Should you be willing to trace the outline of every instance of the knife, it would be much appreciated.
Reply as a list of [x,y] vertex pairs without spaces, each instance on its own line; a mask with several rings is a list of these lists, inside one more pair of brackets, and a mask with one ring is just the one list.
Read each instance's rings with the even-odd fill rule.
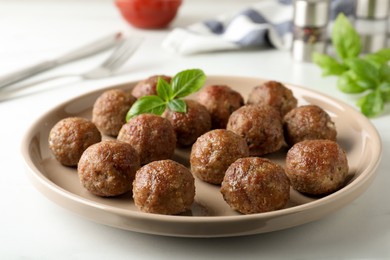
[[116,34],[111,34],[86,45],[69,52],[55,59],[47,60],[11,73],[7,75],[0,77],[0,89],[17,82],[37,74],[44,71],[51,69],[69,62],[73,61],[93,55],[113,47],[116,43],[120,41],[124,36],[120,33],[114,33]]

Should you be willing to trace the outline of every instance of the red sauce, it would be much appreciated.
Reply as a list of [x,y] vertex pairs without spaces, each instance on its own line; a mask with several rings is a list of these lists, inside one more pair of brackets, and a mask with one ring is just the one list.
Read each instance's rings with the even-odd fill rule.
[[167,26],[175,17],[178,9],[182,2],[182,0],[116,0],[115,2],[121,13],[124,19],[134,26],[140,28],[150,29],[155,28],[162,28]]

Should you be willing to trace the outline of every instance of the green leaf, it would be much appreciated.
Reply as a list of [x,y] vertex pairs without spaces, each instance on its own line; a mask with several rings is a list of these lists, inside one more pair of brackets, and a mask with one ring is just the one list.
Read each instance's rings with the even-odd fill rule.
[[387,64],[383,64],[380,68],[379,71],[379,75],[380,81],[384,81],[390,83],[390,66],[386,63]]
[[368,117],[374,117],[378,115],[383,111],[384,107],[384,99],[383,99],[380,91],[376,90],[361,98],[357,101],[357,105],[361,108],[362,113]]
[[356,76],[354,72],[352,71],[347,71],[340,76],[337,82],[337,86],[342,92],[347,93],[360,93],[365,91],[366,89],[358,85],[356,81]]
[[126,122],[128,122],[131,118],[140,114],[146,113],[150,113],[158,115],[160,115],[165,111],[166,107],[166,102],[158,96],[151,95],[153,96],[144,96],[137,100],[132,106],[128,112],[126,116]]
[[386,103],[387,102],[390,101],[390,82],[382,82],[380,86],[378,87],[381,92],[382,96],[382,97]]
[[185,101],[181,99],[173,99],[175,100],[171,100],[168,104],[168,107],[171,111],[185,113],[187,112],[187,105]]
[[369,54],[365,56],[364,55],[363,59],[369,62],[375,66],[376,68],[380,68],[381,66],[387,62],[387,60],[383,57],[377,54]]
[[332,34],[331,33],[332,42],[339,57],[343,60],[350,58],[358,57],[361,51],[361,42],[360,38],[358,34],[355,30],[346,16],[342,12],[337,17],[333,25]]
[[173,93],[173,91],[171,85],[166,81],[160,77],[159,76],[156,89],[157,91],[157,95],[163,100],[167,102],[172,99]]
[[324,54],[318,53],[314,53],[313,56],[313,62],[315,63],[322,68],[323,72],[322,74],[323,76],[334,75],[340,75],[344,73],[348,68],[342,64],[341,64],[335,59],[330,56]]
[[190,69],[192,70],[187,70],[180,72],[174,76],[174,77],[171,82],[173,91],[173,97],[176,98],[182,98],[197,91],[203,86],[206,79],[206,77],[203,71],[199,69]]
[[383,49],[382,49],[374,53],[374,54],[379,56],[386,60],[386,61],[390,61],[390,48],[385,48]]
[[357,78],[356,82],[362,87],[365,88],[375,88],[379,83],[379,70],[374,65],[367,61],[363,59],[357,58],[347,59],[346,63],[355,74],[356,74]]

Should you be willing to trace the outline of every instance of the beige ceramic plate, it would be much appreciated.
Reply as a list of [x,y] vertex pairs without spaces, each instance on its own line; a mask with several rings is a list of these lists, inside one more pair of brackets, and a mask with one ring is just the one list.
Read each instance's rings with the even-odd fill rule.
[[[136,209],[131,198],[131,193],[115,198],[102,198],[94,196],[87,192],[79,183],[76,169],[62,166],[54,158],[48,148],[48,134],[53,125],[61,119],[70,116],[79,116],[91,118],[91,108],[96,98],[101,94],[103,90],[96,91],[76,98],[56,107],[44,115],[28,130],[23,143],[22,150],[28,174],[36,188],[54,202],[91,220],[107,225],[128,230],[146,233],[174,236],[201,237],[235,236],[269,232],[288,228],[317,220],[346,205],[356,198],[366,190],[373,179],[381,156],[381,142],[377,132],[371,123],[363,116],[352,108],[330,97],[300,87],[290,86],[299,101],[299,105],[310,103],[318,105],[327,110],[335,122],[338,132],[338,142],[347,152],[350,167],[349,180],[345,187],[334,193],[325,197],[308,197],[291,190],[291,199],[285,209],[267,213],[248,215],[240,215],[229,208],[219,192],[219,187],[196,180],[196,197],[191,212],[185,215],[175,216],[142,213]],[[209,76],[206,84],[228,84],[247,97],[250,89],[265,80],[254,78],[217,76]],[[188,165],[188,150],[178,150],[174,159]],[[268,157],[284,165],[285,151]],[[114,87],[128,89],[132,87],[135,82]]]

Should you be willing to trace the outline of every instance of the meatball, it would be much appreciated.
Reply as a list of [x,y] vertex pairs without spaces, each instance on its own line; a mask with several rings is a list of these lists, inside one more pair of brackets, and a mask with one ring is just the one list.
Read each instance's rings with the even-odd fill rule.
[[224,129],[232,112],[236,110],[240,107],[244,105],[244,100],[240,93],[233,90],[228,86],[224,85],[210,85],[200,90],[197,95],[197,101],[206,107],[209,112],[211,116],[212,124],[212,129]]
[[189,210],[194,200],[195,192],[195,187],[194,178],[188,168],[172,160],[161,160],[152,162],[144,166],[137,171],[133,185],[133,194],[134,202],[137,208],[144,212],[170,215],[182,213]]
[[138,153],[140,157],[141,165],[146,164],[150,162],[158,160],[169,159],[173,156],[176,145],[176,136],[172,125],[168,119],[152,114],[141,114],[131,119],[125,124],[122,127],[118,135],[117,139],[128,143],[132,145]]
[[287,113],[283,119],[283,123],[285,135],[286,142],[291,146],[294,144],[304,140],[321,139],[327,139],[331,140],[336,141],[337,133],[334,122],[333,122],[328,114],[321,108],[315,105],[304,105],[296,108]]
[[349,170],[347,158],[345,151],[335,142],[330,140],[305,140],[296,144],[288,151],[286,159],[286,173],[290,180],[293,188],[300,192],[315,195],[324,195],[338,190],[344,183]]
[[199,136],[205,133],[210,130],[211,126],[211,118],[209,113],[205,107],[196,101],[192,100],[185,100],[187,107],[187,113],[175,112],[168,109],[164,112],[163,117],[167,118],[172,124],[176,134],[177,138],[177,144],[181,146],[188,146],[193,144]]
[[268,81],[259,86],[254,87],[250,94],[248,99],[247,104],[267,104],[274,107],[280,112],[281,116],[283,116],[293,108],[297,107],[297,99],[293,96],[293,92],[288,88],[284,85],[279,82],[275,81]]
[[113,136],[117,136],[122,125],[126,123],[125,119],[128,111],[133,104],[137,100],[130,93],[126,93],[123,89],[113,89],[104,92],[103,94],[98,97],[93,106],[92,115],[92,121],[102,133],[108,135]]
[[279,113],[276,109],[268,105],[245,105],[232,113],[227,125],[227,130],[230,130],[244,138],[248,145],[250,154],[254,156],[260,156],[277,151],[284,145],[283,127]]
[[171,78],[170,76],[162,75],[154,75],[142,81],[135,85],[131,92],[134,97],[139,98],[143,96],[150,95],[156,95],[157,93],[156,89],[158,81],[158,78],[161,78],[169,83],[171,82]]
[[58,161],[65,166],[75,166],[77,165],[82,154],[90,145],[100,142],[102,137],[96,126],[89,120],[78,117],[69,117],[59,121],[50,131],[48,140],[50,149]]
[[227,169],[232,163],[238,159],[249,155],[249,149],[244,139],[232,132],[224,129],[216,129],[201,135],[193,145],[190,156],[191,171],[196,176],[203,181],[214,184],[221,184]]
[[91,146],[85,150],[80,159],[77,170],[80,182],[89,192],[98,196],[109,197],[123,194],[131,190],[136,171],[140,168],[140,162],[138,154],[133,147],[129,144],[115,140],[106,140]]
[[283,167],[267,159],[256,157],[248,157],[239,159],[232,164],[227,170],[221,186],[221,192],[225,201],[228,203],[231,208],[241,213],[246,214],[260,213],[265,212],[272,211],[284,208],[289,200],[290,196],[290,182],[284,171]]

